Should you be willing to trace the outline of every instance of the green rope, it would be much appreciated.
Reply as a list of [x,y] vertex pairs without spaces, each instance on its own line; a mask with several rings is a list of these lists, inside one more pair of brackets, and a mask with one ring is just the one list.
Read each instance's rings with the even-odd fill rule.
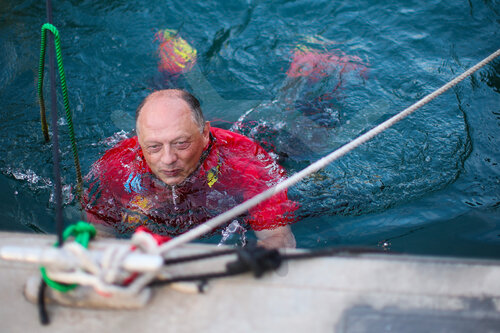
[[64,104],[69,131],[74,162],[76,170],[77,180],[77,193],[81,202],[82,197],[83,183],[75,137],[71,112],[69,104],[65,74],[62,59],[61,47],[59,33],[56,27],[49,23],[47,23],[42,26],[41,47],[38,82],[38,96],[40,107],[42,130],[46,142],[50,141],[45,111],[45,105],[43,95],[43,84],[46,43],[46,38],[47,30],[51,31],[54,36],[56,55]]
[[[77,222],[77,223],[70,226],[64,231],[63,236],[63,240],[66,240],[68,237],[73,236],[75,237],[75,241],[80,244],[87,249],[90,239],[96,235],[96,230],[94,226],[82,221]],[[50,287],[61,292],[67,292],[77,287],[77,284],[64,284],[51,280],[47,275],[45,267],[40,267],[41,274],[43,279],[49,287]],[[58,246],[57,241],[54,246]]]

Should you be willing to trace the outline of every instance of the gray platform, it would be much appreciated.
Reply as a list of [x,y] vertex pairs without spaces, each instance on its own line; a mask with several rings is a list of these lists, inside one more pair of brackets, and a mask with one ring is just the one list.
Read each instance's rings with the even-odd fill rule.
[[[0,260],[0,279],[2,306],[0,310],[0,332],[156,332],[349,332],[500,332],[500,261],[463,260],[444,258],[365,254],[367,255],[322,258],[289,262],[278,271],[255,280],[250,274],[209,282],[208,290],[202,294],[183,293],[168,287],[154,288],[154,296],[146,307],[135,310],[103,310],[71,308],[54,305],[47,306],[52,322],[48,327],[39,325],[37,307],[26,300],[23,294],[24,285],[30,275],[36,274],[37,268],[31,265]],[[0,245],[48,245],[54,243],[55,237],[13,233],[0,233]],[[225,260],[234,258],[225,257],[204,262],[198,266],[176,267],[177,272],[187,273],[199,270],[213,270],[223,266]],[[188,253],[214,250],[211,245],[190,245],[178,251]]]

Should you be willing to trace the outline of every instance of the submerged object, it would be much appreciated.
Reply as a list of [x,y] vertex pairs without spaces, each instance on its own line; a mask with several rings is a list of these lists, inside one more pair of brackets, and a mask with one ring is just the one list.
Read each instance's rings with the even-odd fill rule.
[[168,73],[174,75],[178,75],[190,71],[196,63],[197,57],[197,50],[188,43],[187,41],[180,37],[178,32],[173,29],[161,29],[155,35],[155,41],[159,42],[157,53],[160,59],[158,65],[159,71]]
[[[345,156],[343,160],[327,166],[315,176],[304,179],[289,191],[291,198],[301,203],[301,209],[296,212],[298,217],[347,215],[353,216],[380,211],[425,195],[431,191],[437,191],[455,180],[471,150],[471,142],[464,116],[460,109],[446,105],[411,116],[403,123],[390,129],[384,136]],[[286,78],[275,99],[261,104],[245,112],[233,126],[232,130],[239,132],[259,142],[265,141],[265,146],[287,158],[282,162],[291,174],[300,170],[387,120],[394,115],[395,102],[383,94],[367,100],[373,89],[380,89],[380,79],[364,80],[365,71],[357,56],[346,56],[340,51],[309,47],[296,47]]]
[[326,94],[324,96],[320,96],[310,100],[306,99],[300,99],[295,101],[294,105],[295,109],[305,116],[310,120],[319,126],[326,128],[334,128],[340,124],[340,116],[338,108],[335,107],[335,103],[332,103],[333,96]]
[[337,90],[343,87],[346,81],[357,81],[366,79],[366,75],[369,65],[362,61],[360,57],[348,55],[337,49],[319,49],[298,43],[294,50],[290,65],[286,73],[288,79],[282,90],[282,99],[294,102],[294,108],[320,127],[331,128],[338,127],[340,120],[339,108],[336,102],[339,98]]
[[292,62],[286,73],[288,77],[308,77],[314,80],[318,80],[322,77],[329,76],[338,71],[339,75],[356,70],[361,76],[365,76],[367,69],[367,65],[359,57],[347,55],[339,50],[330,50],[328,51],[320,50],[300,44],[298,44],[293,53]]

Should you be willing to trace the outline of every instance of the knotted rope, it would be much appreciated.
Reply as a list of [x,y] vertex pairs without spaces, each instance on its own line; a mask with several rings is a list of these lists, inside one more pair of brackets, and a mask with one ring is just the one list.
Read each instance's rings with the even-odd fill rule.
[[[63,236],[63,240],[65,240],[71,236],[75,237],[75,243],[66,244],[64,248],[75,248],[75,245],[80,244],[80,247],[84,248],[88,247],[89,240],[96,235],[96,231],[95,227],[85,222],[80,221],[75,224],[70,226],[64,231]],[[43,280],[46,282],[48,286],[52,288],[61,292],[67,292],[77,287],[77,284],[64,284],[57,282],[50,278],[47,274],[47,270],[45,267],[41,267],[40,269]],[[58,246],[59,244],[57,241],[53,246]]]

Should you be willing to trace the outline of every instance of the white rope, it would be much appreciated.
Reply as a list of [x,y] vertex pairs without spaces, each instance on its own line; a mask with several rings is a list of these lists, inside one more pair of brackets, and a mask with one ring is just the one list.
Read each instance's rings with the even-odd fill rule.
[[[105,249],[99,260],[92,257],[92,253],[77,242],[66,242],[60,251],[66,252],[66,259],[73,262],[65,269],[58,268],[47,265],[47,274],[51,279],[60,283],[64,283],[71,284],[75,283],[82,286],[88,286],[101,293],[108,295],[120,294],[123,295],[134,295],[138,293],[161,273],[161,264],[156,270],[149,272],[140,272],[132,281],[129,285],[124,286],[123,283],[126,279],[131,277],[131,272],[124,269],[124,262],[128,256],[134,252],[130,245],[112,244],[108,245]],[[158,253],[158,243],[151,234],[144,232],[138,232],[133,235],[131,242],[136,248],[135,250],[143,253],[154,254]]]
[[274,195],[288,188],[313,173],[323,168],[327,165],[364,143],[395,124],[448,90],[466,78],[500,55],[500,48],[498,50],[480,62],[432,93],[426,96],[414,104],[362,135],[299,172],[271,188],[263,192],[222,214],[215,217],[201,225],[169,241],[161,246],[160,253],[164,253],[178,246],[192,241],[209,232],[224,223],[244,213],[249,209],[255,206]]

